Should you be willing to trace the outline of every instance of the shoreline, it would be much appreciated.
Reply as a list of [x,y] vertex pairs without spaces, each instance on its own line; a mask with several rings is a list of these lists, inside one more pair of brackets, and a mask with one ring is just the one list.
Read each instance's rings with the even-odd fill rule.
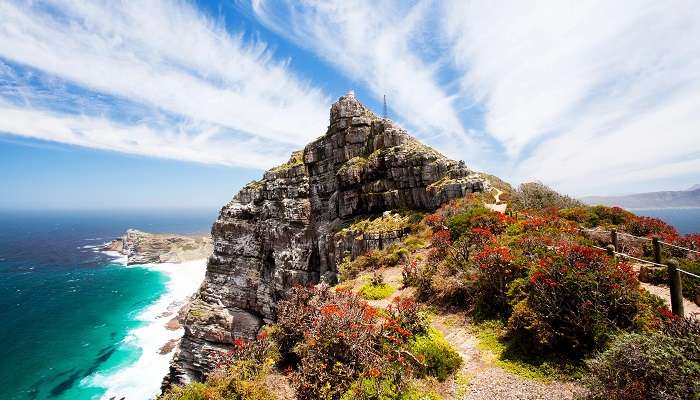
[[168,372],[174,348],[184,334],[184,328],[172,322],[189,297],[194,294],[203,280],[206,268],[206,258],[177,263],[162,263],[126,265],[126,256],[116,252],[103,252],[106,254],[117,257],[113,262],[121,263],[126,268],[143,268],[162,273],[166,280],[164,291],[155,302],[140,310],[134,319],[140,322],[139,326],[131,330],[118,346],[121,351],[138,353],[133,362],[110,369],[96,372],[82,380],[81,385],[98,388],[105,390],[100,399],[120,398],[133,399],[151,399],[160,393],[161,381]]

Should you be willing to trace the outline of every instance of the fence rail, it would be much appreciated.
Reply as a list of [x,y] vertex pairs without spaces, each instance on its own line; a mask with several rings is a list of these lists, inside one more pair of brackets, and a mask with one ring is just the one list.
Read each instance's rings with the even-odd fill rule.
[[[699,275],[681,269],[677,260],[673,259],[669,259],[665,265],[661,263],[661,244],[696,253],[700,253],[695,250],[663,242],[657,237],[649,238],[636,236],[625,232],[618,232],[614,229],[609,231],[605,230],[602,231],[610,233],[612,244],[605,248],[593,245],[592,247],[606,251],[612,256],[617,255],[643,263],[657,267],[666,267],[668,274],[671,302],[672,310],[673,314],[683,317],[684,311],[682,289],[682,281],[679,275],[682,273],[692,277],[700,279]],[[651,261],[635,257],[619,251],[620,248],[618,240],[618,234],[620,234],[644,240],[651,241],[653,245],[654,261]]]

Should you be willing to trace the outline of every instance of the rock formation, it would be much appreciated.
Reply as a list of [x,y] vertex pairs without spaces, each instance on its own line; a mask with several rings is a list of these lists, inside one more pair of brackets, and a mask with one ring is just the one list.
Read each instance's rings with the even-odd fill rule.
[[275,319],[275,305],[288,288],[296,284],[306,285],[323,280],[334,281],[339,255],[345,252],[336,246],[353,246],[334,239],[334,234],[359,216],[379,214],[387,210],[410,209],[432,210],[449,199],[484,190],[485,182],[481,175],[469,170],[463,163],[451,160],[419,142],[390,120],[379,118],[349,94],[340,98],[330,109],[330,123],[326,134],[307,145],[303,151],[295,152],[287,163],[267,171],[262,180],[249,183],[222,210],[212,229],[214,251],[208,262],[205,280],[190,305],[185,320],[185,332],[163,385],[201,379],[214,368],[211,354],[228,350],[234,337],[254,337],[262,324]]
[[176,263],[208,257],[213,250],[212,239],[208,236],[189,236],[165,234],[152,234],[133,229],[129,229],[123,237],[113,240],[105,245],[101,250],[108,251],[114,251],[126,255],[128,265],[136,264],[159,263],[167,262]]

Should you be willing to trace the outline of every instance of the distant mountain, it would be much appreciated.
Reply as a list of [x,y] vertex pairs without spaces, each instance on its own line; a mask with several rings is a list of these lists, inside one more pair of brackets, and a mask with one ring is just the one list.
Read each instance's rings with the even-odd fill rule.
[[642,193],[619,196],[589,196],[579,199],[588,205],[598,205],[619,206],[625,208],[672,208],[695,207],[700,207],[700,183],[692,186],[689,190],[679,191],[666,191]]

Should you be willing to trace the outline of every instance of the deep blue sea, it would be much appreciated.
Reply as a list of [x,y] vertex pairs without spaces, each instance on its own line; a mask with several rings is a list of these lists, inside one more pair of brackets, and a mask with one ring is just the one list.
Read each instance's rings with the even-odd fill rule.
[[638,209],[632,210],[634,214],[659,218],[672,225],[682,234],[695,233],[700,233],[700,208],[685,208],[681,209]]
[[127,228],[137,228],[148,232],[207,233],[218,210],[196,211],[150,212],[144,211],[79,212],[57,211],[0,211],[0,399],[84,399],[99,398],[106,390],[92,383],[91,377],[98,375],[104,377],[135,362],[140,356],[139,346],[125,344],[125,338],[143,322],[135,317],[161,297],[168,286],[169,276],[160,271],[143,267],[126,267],[111,257],[98,251],[96,247],[113,238],[120,236]]

